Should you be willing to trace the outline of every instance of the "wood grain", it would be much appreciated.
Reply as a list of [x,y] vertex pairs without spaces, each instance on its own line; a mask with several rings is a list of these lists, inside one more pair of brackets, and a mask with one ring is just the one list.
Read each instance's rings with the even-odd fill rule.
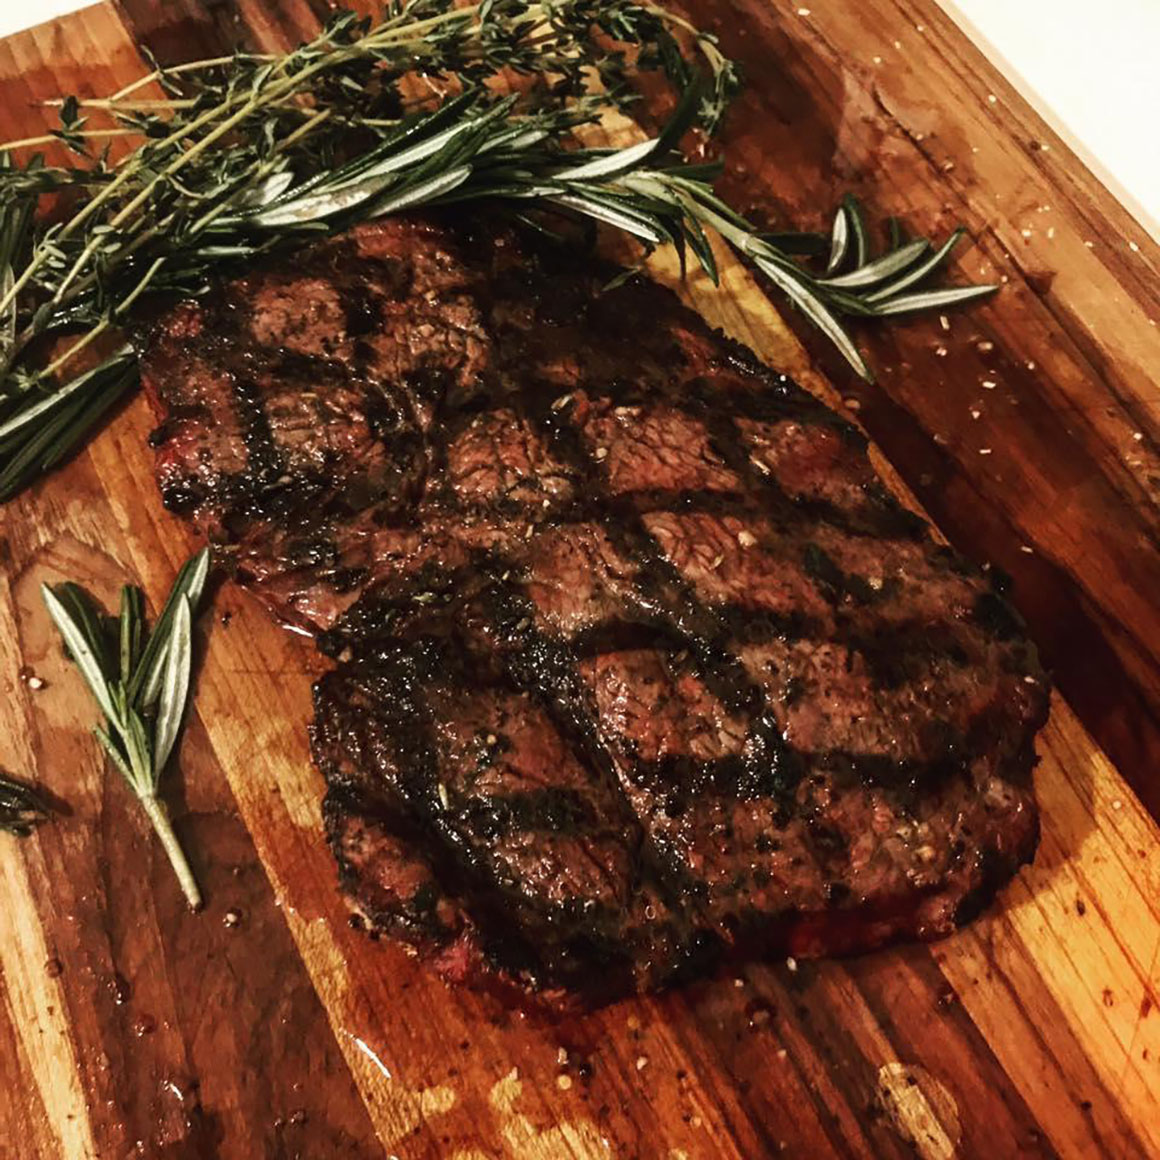
[[[744,64],[750,83],[724,139],[735,168],[725,192],[770,221],[816,226],[846,187],[926,232],[966,221],[973,237],[962,270],[1007,278],[1003,293],[980,310],[863,335],[880,377],[873,389],[856,383],[724,253],[721,290],[694,278],[682,290],[703,313],[840,408],[851,402],[883,452],[878,464],[902,496],[913,492],[957,546],[1014,574],[1017,598],[1060,685],[1035,778],[1045,821],[1041,852],[992,912],[953,939],[838,963],[754,965],[739,975],[553,1024],[520,1018],[470,993],[452,992],[394,946],[373,943],[348,926],[319,824],[320,778],[309,762],[304,729],[317,656],[230,587],[217,592],[172,799],[208,899],[205,913],[190,917],[148,832],[87,732],[92,713],[39,605],[38,583],[68,575],[108,599],[126,578],[160,598],[193,544],[155,495],[145,405],[132,402],[73,464],[0,512],[0,765],[39,779],[68,809],[29,841],[0,840],[0,1157],[425,1157],[1096,1156],[1160,1155],[1160,862],[1155,765],[1160,748],[1160,559],[1156,556],[1160,353],[1157,249],[930,2],[841,0],[799,15],[796,4],[702,2],[689,7]],[[245,43],[282,48],[309,33],[325,4],[123,0],[0,42],[0,133],[11,138],[45,124],[38,98],[111,88],[141,73],[140,44],[169,62]]]

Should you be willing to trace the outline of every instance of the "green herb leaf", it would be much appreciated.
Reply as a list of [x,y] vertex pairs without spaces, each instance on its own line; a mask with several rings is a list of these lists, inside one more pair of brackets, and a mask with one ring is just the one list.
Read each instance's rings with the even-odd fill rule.
[[71,658],[81,672],[103,714],[114,724],[119,723],[119,715],[112,699],[103,666],[102,645],[97,635],[92,633],[84,618],[74,619],[77,604],[74,600],[72,612],[47,584],[42,584],[42,596],[52,618],[63,638]]
[[[183,565],[153,631],[146,636],[143,592],[129,585],[122,588],[119,613],[111,632],[93,602],[78,585],[41,586],[45,603],[65,642],[71,659],[82,673],[105,720],[92,731],[143,806],[171,862],[191,908],[200,907],[200,894],[157,792],[159,780],[179,737],[188,697],[192,659],[192,617],[204,589],[208,568],[208,551],[204,549]],[[0,825],[3,821],[4,788],[0,783]]]
[[977,286],[957,287],[921,292],[889,299],[876,304],[877,313],[882,316],[909,312],[935,310],[963,304],[995,293],[1000,288],[996,285],[979,285]]
[[[134,353],[126,347],[89,372],[70,374],[76,355],[116,327],[148,294],[201,294],[211,279],[242,261],[411,207],[504,200],[525,220],[528,203],[623,230],[648,249],[672,244],[683,265],[688,250],[715,281],[718,275],[708,235],[717,231],[832,339],[860,375],[869,371],[840,320],[919,309],[941,300],[912,293],[943,260],[920,242],[905,246],[897,229],[889,253],[875,261],[860,203],[847,196],[835,214],[823,271],[827,240],[813,234],[761,233],[713,192],[719,165],[691,161],[679,150],[690,131],[714,132],[737,85],[737,72],[712,37],[669,9],[639,0],[481,0],[409,0],[387,6],[378,20],[337,13],[314,39],[284,54],[246,54],[160,68],[106,97],[59,100],[60,126],[53,134],[0,145],[0,500],[8,498],[70,455],[138,381]],[[583,131],[640,99],[633,73],[656,71],[676,97],[674,114],[655,139],[612,150],[582,147]],[[155,650],[134,675],[131,703],[146,713],[156,704],[164,656]],[[68,332],[80,337],[46,368],[32,358],[41,340]],[[70,164],[49,166],[31,149],[61,140],[78,155]],[[113,166],[106,148],[119,137],[133,146]],[[62,218],[36,213],[51,202],[69,207]],[[166,96],[143,100],[141,90],[153,82]],[[976,296],[968,287],[954,301]]]
[[190,678],[192,645],[191,634],[191,608],[189,598],[183,595],[179,600],[173,622],[173,630],[167,650],[155,729],[155,745],[153,757],[153,774],[155,782],[164,769],[179,733],[184,712]]
[[0,769],[0,829],[21,837],[27,837],[35,827],[45,821],[49,815],[48,806],[33,787],[12,777]]
[[209,568],[210,556],[208,548],[203,548],[184,564],[177,576],[170,594],[147,641],[137,668],[127,686],[130,701],[142,708],[149,709],[155,704],[160,693],[168,643],[171,637],[173,621],[183,597],[194,610],[200,602]]
[[122,590],[119,623],[120,657],[120,680],[125,686],[131,678],[136,666],[140,651],[144,618],[144,602],[140,590],[131,586],[124,586]]
[[876,302],[898,295],[901,291],[917,284],[940,266],[966,231],[960,227],[924,262],[915,266],[899,277],[867,296],[867,300]]
[[821,279],[821,284],[829,287],[846,288],[855,288],[874,285],[896,274],[910,266],[929,250],[931,244],[924,239],[919,239],[864,265],[844,275]]

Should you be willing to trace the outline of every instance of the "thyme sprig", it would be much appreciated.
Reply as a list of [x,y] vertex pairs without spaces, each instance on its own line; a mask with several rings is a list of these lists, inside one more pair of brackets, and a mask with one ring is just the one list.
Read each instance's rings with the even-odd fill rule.
[[209,562],[208,549],[204,549],[185,563],[151,632],[147,627],[142,590],[131,585],[122,587],[118,618],[105,617],[83,589],[72,583],[41,587],[43,598],[67,648],[68,654],[83,676],[106,722],[92,731],[139,800],[163,846],[191,910],[201,906],[199,889],[158,792],[159,782],[179,736],[188,694],[192,662],[192,622],[205,585]]
[[[841,319],[848,316],[878,317],[966,300],[993,288],[919,289],[954,244],[901,243],[878,259],[869,254],[861,211],[849,200],[837,211],[829,263],[820,271],[799,260],[802,245],[758,230],[713,193],[718,167],[690,163],[679,148],[688,131],[713,132],[737,83],[736,72],[711,37],[662,7],[639,0],[489,0],[457,8],[452,0],[407,0],[391,4],[377,23],[341,13],[313,40],[284,55],[238,54],[154,71],[106,98],[60,100],[60,127],[49,135],[0,146],[0,499],[8,498],[68,455],[136,381],[134,352],[126,347],[84,374],[67,373],[77,356],[118,330],[143,294],[202,292],[223,266],[405,208],[486,200],[504,202],[524,218],[548,211],[610,224],[650,248],[672,244],[717,278],[709,235],[719,234],[825,332],[861,376],[871,373]],[[639,99],[631,78],[652,69],[666,79],[677,101],[670,122],[656,139],[618,149],[585,148],[584,130]],[[77,164],[48,166],[38,154],[19,164],[13,151],[59,141],[77,156]],[[31,356],[41,339],[69,335],[62,353],[42,367]],[[63,193],[73,200],[67,217],[49,221],[37,213],[49,197]],[[119,136],[136,144],[119,158],[111,151]]]

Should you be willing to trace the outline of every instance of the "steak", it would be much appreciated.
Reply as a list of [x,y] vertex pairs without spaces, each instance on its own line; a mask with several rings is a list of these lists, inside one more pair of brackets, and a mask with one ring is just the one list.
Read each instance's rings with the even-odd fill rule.
[[639,277],[609,288],[613,267],[500,223],[411,217],[370,224],[267,263],[153,319],[144,338],[143,378],[163,420],[153,437],[164,503],[193,520],[231,562],[236,576],[285,623],[312,636],[337,665],[315,687],[314,756],[329,785],[323,813],[345,893],[362,921],[429,958],[445,976],[512,993],[591,1002],[670,985],[743,957],[852,953],[903,937],[937,938],[973,916],[1035,851],[1039,824],[1031,783],[1034,734],[1047,718],[1048,684],[996,577],[963,560],[881,485],[857,428],[701,320],[667,290]]

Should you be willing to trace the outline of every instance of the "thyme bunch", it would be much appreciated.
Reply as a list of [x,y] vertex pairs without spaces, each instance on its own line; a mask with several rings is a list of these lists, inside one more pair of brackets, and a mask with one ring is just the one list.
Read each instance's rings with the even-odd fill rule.
[[[640,0],[486,0],[459,8],[450,0],[396,0],[377,21],[340,13],[311,41],[284,55],[242,53],[153,71],[107,98],[59,100],[60,127],[48,135],[0,145],[0,500],[10,497],[70,454],[137,381],[135,354],[126,346],[79,376],[74,359],[121,327],[142,294],[198,294],[228,265],[405,208],[491,200],[505,203],[522,216],[545,211],[603,222],[628,233],[647,249],[672,244],[717,278],[709,236],[716,232],[822,329],[861,376],[869,369],[841,320],[847,316],[878,317],[968,300],[994,288],[920,289],[954,244],[900,243],[880,258],[871,254],[859,209],[849,200],[837,211],[829,261],[822,269],[800,261],[800,252],[817,247],[811,235],[764,235],[713,193],[718,167],[691,163],[679,149],[687,131],[714,131],[737,84],[736,71],[711,37],[662,7]],[[584,148],[582,130],[639,99],[632,79],[645,70],[662,75],[676,99],[672,120],[654,140],[618,149]],[[69,148],[75,163],[52,166],[32,150],[54,141]],[[66,336],[65,350],[44,367],[31,356],[41,340]],[[54,220],[38,212],[59,194],[70,209]],[[133,147],[117,157],[111,147],[121,139]]]

